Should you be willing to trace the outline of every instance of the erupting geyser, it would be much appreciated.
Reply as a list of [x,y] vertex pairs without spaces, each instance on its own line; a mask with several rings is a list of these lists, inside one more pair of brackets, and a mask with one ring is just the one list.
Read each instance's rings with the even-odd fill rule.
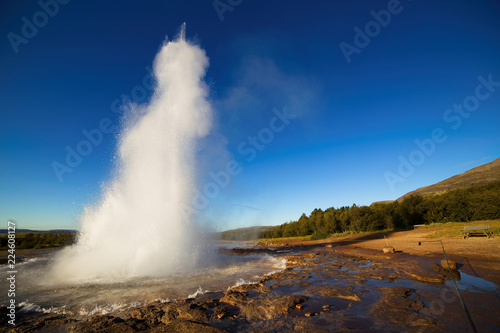
[[62,251],[56,258],[52,272],[55,279],[68,282],[80,282],[92,280],[112,281],[141,276],[157,276],[189,270],[197,265],[202,252],[194,221],[190,220],[187,208],[191,204],[195,189],[195,157],[197,140],[207,135],[211,127],[212,110],[207,98],[208,88],[203,79],[209,61],[203,49],[186,41],[183,28],[177,40],[164,43],[154,60],[154,74],[157,80],[154,95],[146,106],[133,105],[129,107],[132,115],[120,134],[117,156],[116,176],[112,182],[103,188],[102,198],[99,203],[85,210],[81,220],[81,234],[76,245]]

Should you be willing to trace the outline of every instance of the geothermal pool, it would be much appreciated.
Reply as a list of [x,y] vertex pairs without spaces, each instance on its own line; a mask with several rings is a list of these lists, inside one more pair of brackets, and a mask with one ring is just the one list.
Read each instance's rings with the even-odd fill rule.
[[[258,281],[260,277],[280,271],[285,268],[285,260],[266,255],[233,256],[229,255],[218,255],[216,260],[197,270],[193,271],[156,277],[139,277],[116,281],[112,280],[65,284],[51,280],[50,268],[56,254],[51,253],[32,258],[16,265],[17,270],[16,281],[16,302],[26,310],[47,313],[63,313],[78,316],[85,316],[97,314],[117,313],[132,306],[138,306],[154,301],[168,301],[193,297],[201,293],[225,290],[236,285]],[[0,295],[0,306],[7,306],[9,301],[6,293]],[[2,276],[7,276],[8,265],[1,265],[0,269]],[[8,291],[7,280],[0,280],[0,288]]]
[[[85,207],[80,219],[80,231],[76,244],[49,255],[36,257],[16,265],[16,303],[30,310],[84,315],[111,312],[156,300],[174,300],[207,291],[220,291],[236,285],[256,281],[264,275],[284,269],[284,260],[268,256],[226,256],[213,251],[214,243],[206,236],[213,227],[201,228],[205,223],[203,212],[206,207],[200,206],[197,197],[208,173],[198,161],[200,154],[210,156],[210,152],[201,150],[211,134],[213,113],[209,93],[209,87],[203,79],[209,64],[209,58],[200,46],[186,40],[184,24],[176,40],[165,40],[154,58],[154,91],[146,103],[125,103],[118,137],[113,169],[108,180],[102,183],[99,200]],[[0,296],[1,305],[6,305],[7,294]],[[0,288],[5,288],[8,280],[2,280]],[[7,273],[8,267],[1,267],[2,273]]]

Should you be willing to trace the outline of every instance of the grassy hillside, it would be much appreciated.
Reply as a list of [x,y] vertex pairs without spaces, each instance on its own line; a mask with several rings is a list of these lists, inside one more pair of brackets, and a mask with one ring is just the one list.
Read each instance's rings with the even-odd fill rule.
[[235,229],[225,231],[220,233],[220,237],[222,240],[241,241],[245,241],[254,240],[258,239],[261,233],[272,229],[275,227],[263,226],[252,227]]
[[452,190],[477,186],[488,184],[500,181],[500,158],[490,163],[474,168],[463,173],[452,177],[433,185],[422,187],[414,191],[408,193],[398,199],[400,201],[413,195],[417,194],[424,197],[446,193]]

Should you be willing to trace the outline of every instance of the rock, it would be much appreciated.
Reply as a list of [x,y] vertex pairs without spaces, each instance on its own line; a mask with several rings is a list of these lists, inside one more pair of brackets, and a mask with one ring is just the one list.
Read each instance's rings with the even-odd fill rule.
[[299,310],[302,310],[303,309],[303,305],[301,304],[296,304],[296,308]]
[[161,312],[157,312],[157,314],[161,314],[161,316],[157,316],[154,321],[145,316],[146,322],[152,326],[156,325],[159,321],[165,324],[168,324],[172,322],[181,320],[202,323],[208,323],[208,316],[204,310],[204,308],[196,304],[174,302],[165,306]]
[[338,297],[348,300],[356,302],[357,301],[361,301],[361,298],[357,295],[339,295]]
[[131,319],[126,321],[120,318],[107,315],[101,315],[97,316],[94,316],[80,322],[70,327],[70,332],[135,332],[139,330],[147,330],[148,327],[135,319]]
[[248,302],[247,295],[247,293],[245,292],[231,291],[231,290],[227,292],[226,292],[225,296],[220,299],[220,302],[226,303],[235,306],[240,306]]
[[153,331],[156,332],[193,332],[216,333],[223,333],[224,331],[208,324],[204,323],[193,322],[188,320],[177,320],[164,327],[159,328]]
[[218,306],[220,307],[215,308],[214,310],[214,314],[218,319],[222,319],[226,317],[227,317],[227,309],[224,307]]
[[395,253],[395,251],[394,247],[384,247],[383,249],[383,253]]
[[178,314],[178,311],[174,308],[168,308],[167,310],[166,308],[163,316],[160,320],[162,323],[167,324],[173,321],[177,318]]
[[267,293],[272,292],[272,288],[266,287],[262,281],[262,280],[258,282],[253,284],[246,284],[235,287],[230,289],[231,290],[226,291],[225,295],[228,295],[229,293],[236,292],[247,294],[248,292],[253,291],[261,293]]
[[130,316],[131,318],[147,322],[150,325],[155,325],[161,322],[161,320],[164,314],[164,311],[154,306],[150,306],[142,308],[137,308],[133,310]]
[[264,283],[272,279],[271,278],[270,276],[265,276],[261,278],[259,282]]
[[[355,280],[351,283],[359,285],[366,283],[367,280],[363,279],[359,279],[361,280]],[[370,277],[371,279],[371,276]]]
[[[48,316],[37,320],[33,323],[29,323],[30,330],[12,330],[8,329],[4,331],[0,328],[0,332],[18,332],[38,331],[55,332],[59,332],[58,327],[61,326],[66,326],[77,321],[74,319],[65,318],[64,315],[55,314],[51,314]],[[6,326],[7,320],[0,326]]]
[[337,297],[352,301],[360,301],[361,299],[355,291],[354,286],[349,286],[342,287],[332,286],[314,286],[309,288],[305,293],[312,294],[319,294],[324,297]]
[[448,270],[448,263],[452,271],[457,269],[457,264],[454,260],[450,259],[449,258],[448,262],[445,259],[442,259],[441,262],[441,266],[446,270]]
[[330,309],[329,305],[323,305],[322,309],[324,310],[322,311],[329,311]]
[[295,306],[308,300],[308,297],[295,295],[281,295],[272,297],[258,298],[253,300],[247,304],[243,305],[240,309],[241,313],[245,315],[248,319],[255,320],[268,320],[280,315],[288,314]]
[[145,311],[141,309],[137,308],[135,309],[133,309],[131,313],[131,318],[142,320],[144,319],[144,317]]
[[188,320],[192,322],[208,323],[208,318],[207,314],[203,311],[199,309],[192,309],[186,308],[188,309],[179,309],[179,313],[177,317],[177,319],[181,319]]
[[327,244],[326,246],[327,248],[331,248],[334,246],[331,244]]
[[460,271],[456,270],[452,270],[452,274],[455,279],[455,280],[459,281],[461,280],[461,276]]

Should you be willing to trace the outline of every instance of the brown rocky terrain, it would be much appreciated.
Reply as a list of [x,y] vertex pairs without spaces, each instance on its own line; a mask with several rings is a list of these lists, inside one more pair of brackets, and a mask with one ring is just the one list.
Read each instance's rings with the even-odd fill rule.
[[[475,326],[479,332],[494,332],[500,330],[500,320],[496,312],[500,307],[500,237],[476,237],[465,240],[459,237],[445,238],[443,243],[449,258],[455,260],[458,269],[451,272],[440,264],[443,257],[441,244],[428,236],[437,230],[418,229],[411,231],[358,235],[312,242],[279,241],[250,248],[232,250],[234,255],[264,252],[287,258],[287,268],[283,271],[263,278],[256,284],[244,285],[222,292],[207,293],[194,298],[165,303],[157,302],[111,314],[79,318],[61,314],[19,313],[19,325],[10,329],[3,321],[1,331],[24,332],[135,332],[139,331],[160,332],[281,332],[286,331],[309,332],[388,332],[431,332],[472,331],[451,280],[453,276],[461,288],[461,294]],[[388,245],[395,248],[396,253],[384,254],[381,250]]]

